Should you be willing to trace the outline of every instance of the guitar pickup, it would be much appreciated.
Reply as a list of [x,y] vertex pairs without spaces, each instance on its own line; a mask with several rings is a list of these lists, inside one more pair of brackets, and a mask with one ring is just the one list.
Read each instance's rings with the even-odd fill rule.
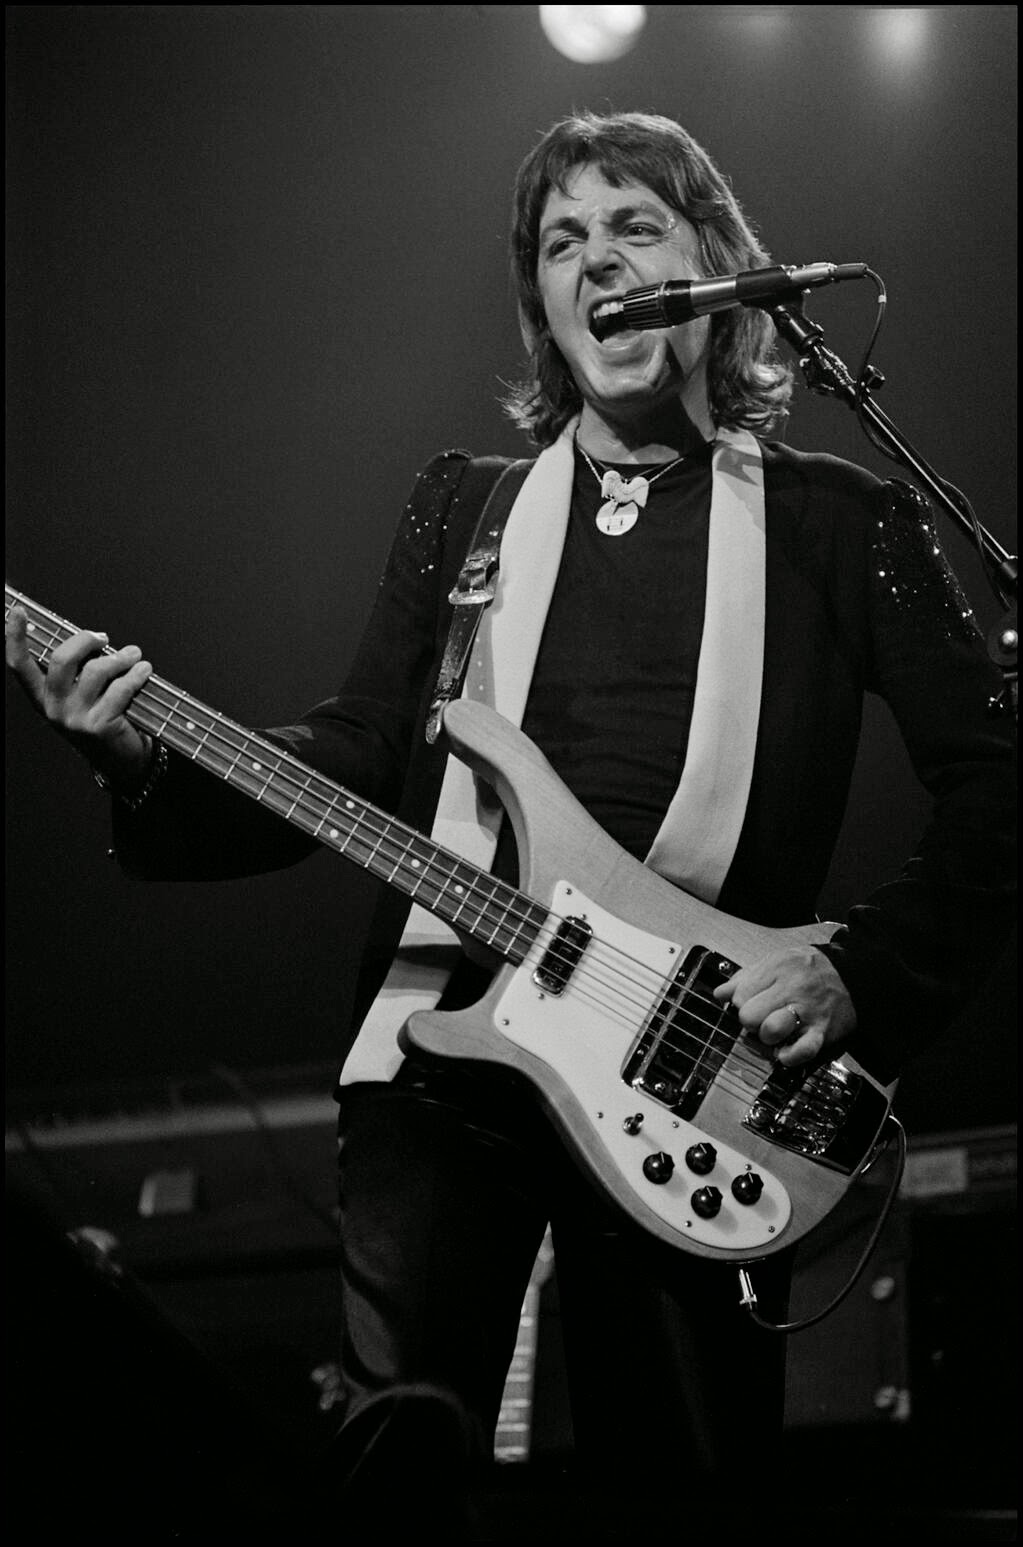
[[561,921],[541,960],[533,973],[533,981],[546,993],[557,996],[563,993],[581,959],[592,936],[592,928],[583,918],[567,917]]
[[682,1118],[694,1117],[741,1030],[734,1010],[713,1000],[713,990],[736,971],[735,964],[703,946],[694,946],[688,954],[680,970],[653,1011],[621,1069],[624,1081]]

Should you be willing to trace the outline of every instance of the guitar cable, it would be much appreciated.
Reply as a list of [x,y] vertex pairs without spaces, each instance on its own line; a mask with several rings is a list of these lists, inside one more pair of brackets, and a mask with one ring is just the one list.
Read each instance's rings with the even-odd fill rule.
[[767,1331],[788,1335],[816,1325],[833,1312],[849,1294],[861,1276],[878,1242],[899,1191],[904,1170],[907,1150],[907,1140],[905,1130],[897,1118],[889,1113],[875,1149],[859,1176],[864,1177],[895,1136],[897,1148],[895,1170],[889,1191],[863,1252],[849,1279],[836,1296],[822,1309],[804,1319],[783,1323],[775,1323],[762,1316],[757,1309],[757,1298],[747,1267],[739,1267],[740,1302],[758,1326]]

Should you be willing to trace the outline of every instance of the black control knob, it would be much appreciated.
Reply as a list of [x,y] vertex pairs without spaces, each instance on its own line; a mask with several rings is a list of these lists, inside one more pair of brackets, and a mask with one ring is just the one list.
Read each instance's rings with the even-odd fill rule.
[[692,1146],[686,1151],[685,1160],[690,1170],[699,1175],[705,1175],[712,1171],[716,1163],[717,1153],[713,1145],[709,1143],[703,1142]]
[[723,1199],[720,1190],[713,1185],[700,1188],[693,1193],[691,1201],[694,1210],[698,1216],[704,1219],[714,1218],[720,1211]]
[[742,1205],[753,1205],[758,1201],[763,1191],[764,1184],[762,1178],[754,1172],[747,1172],[736,1177],[731,1184],[731,1191],[736,1200]]
[[675,1169],[674,1161],[671,1155],[665,1152],[657,1152],[647,1156],[643,1162],[642,1170],[646,1178],[651,1182],[659,1185],[667,1183],[670,1179]]

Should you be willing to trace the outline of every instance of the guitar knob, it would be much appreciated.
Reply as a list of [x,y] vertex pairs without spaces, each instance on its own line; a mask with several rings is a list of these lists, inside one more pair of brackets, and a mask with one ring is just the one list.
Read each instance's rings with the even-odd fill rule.
[[642,1169],[645,1176],[650,1182],[660,1185],[669,1182],[675,1168],[674,1161],[671,1155],[665,1152],[658,1152],[648,1155],[643,1162]]
[[763,1191],[764,1184],[762,1179],[756,1172],[747,1172],[735,1177],[731,1185],[731,1192],[739,1203],[747,1206],[755,1204],[759,1199]]
[[691,1201],[694,1210],[702,1219],[710,1219],[715,1217],[720,1211],[723,1199],[720,1190],[714,1186],[706,1186],[694,1191]]
[[699,1175],[706,1175],[714,1168],[717,1158],[717,1152],[712,1144],[704,1142],[692,1146],[686,1151],[685,1159],[690,1170]]

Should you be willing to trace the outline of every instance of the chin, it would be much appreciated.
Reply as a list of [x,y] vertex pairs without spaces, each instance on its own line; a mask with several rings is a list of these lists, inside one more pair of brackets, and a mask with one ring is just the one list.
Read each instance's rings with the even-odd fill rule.
[[663,369],[657,376],[651,379],[649,372],[622,374],[610,379],[606,378],[595,384],[598,390],[594,394],[595,404],[601,404],[609,408],[616,405],[638,407],[645,405],[652,407],[670,397],[677,397],[684,384],[682,378]]

